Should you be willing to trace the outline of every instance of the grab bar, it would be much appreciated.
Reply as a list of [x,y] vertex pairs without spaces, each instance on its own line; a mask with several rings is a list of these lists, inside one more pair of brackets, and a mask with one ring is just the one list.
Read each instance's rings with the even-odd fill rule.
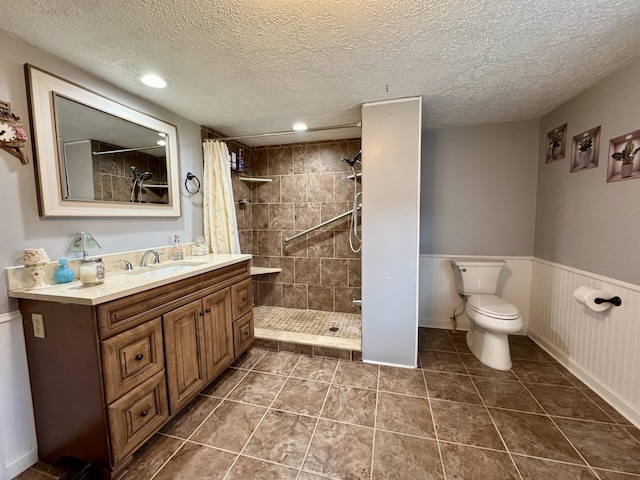
[[[283,242],[285,245],[297,238],[318,229],[353,213],[353,209],[328,220],[308,229],[298,233],[290,237],[284,239]],[[359,204],[356,210],[361,210],[363,204]]]

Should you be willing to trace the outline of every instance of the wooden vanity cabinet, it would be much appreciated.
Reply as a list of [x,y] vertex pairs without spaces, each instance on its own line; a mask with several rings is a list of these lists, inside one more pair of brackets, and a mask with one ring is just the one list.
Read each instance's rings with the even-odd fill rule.
[[[101,467],[105,479],[118,479],[127,468],[131,454],[241,354],[254,344],[249,264],[245,261],[95,306],[56,303],[47,301],[19,299],[25,334],[40,459],[51,465],[64,455],[95,462]],[[43,314],[45,338],[34,338],[31,314]]]

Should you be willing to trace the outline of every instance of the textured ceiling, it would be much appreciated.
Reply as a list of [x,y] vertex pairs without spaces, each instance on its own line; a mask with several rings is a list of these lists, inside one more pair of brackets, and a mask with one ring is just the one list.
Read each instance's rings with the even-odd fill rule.
[[[640,0],[629,0],[221,0],[31,0],[24,2],[2,0],[2,28],[32,45],[64,59],[128,91],[162,105],[184,117],[231,135],[287,130],[299,119],[313,127],[359,122],[362,102],[423,95],[424,126],[434,128],[537,118],[632,60],[640,51]],[[159,92],[142,86],[135,79],[145,72],[156,72],[169,80],[170,87]],[[354,130],[327,133],[323,138],[353,137]],[[283,137],[246,143],[251,144],[283,143]]]

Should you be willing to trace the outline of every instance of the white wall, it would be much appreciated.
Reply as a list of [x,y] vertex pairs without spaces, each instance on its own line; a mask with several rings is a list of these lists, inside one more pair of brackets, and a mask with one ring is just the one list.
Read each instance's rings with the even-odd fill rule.
[[[535,258],[533,268],[531,320],[529,326],[529,335],[536,340],[584,382],[608,401],[630,420],[640,427],[640,350],[637,345],[640,338],[640,323],[637,316],[640,311],[640,286]],[[601,313],[594,312],[573,300],[573,292],[582,285],[605,290],[621,297],[622,305]]]
[[410,367],[415,367],[417,359],[419,220],[420,180],[421,98],[416,97],[389,101],[364,104],[362,111],[363,242],[362,247],[362,349],[364,361]]
[[17,312],[8,314],[0,314],[0,429],[0,461],[0,480],[5,474],[8,479],[17,475],[37,461],[37,448],[32,406],[21,316]]
[[[450,262],[450,258],[487,258],[482,256],[464,255],[428,255],[420,254],[420,270],[419,322],[420,326],[425,327],[451,329],[452,325],[450,318],[455,307],[459,314],[462,310],[461,305],[462,301],[456,290],[453,272]],[[532,273],[532,257],[518,257],[500,256],[507,262],[499,278],[497,294],[517,307],[523,319],[523,331],[526,331],[530,316],[530,297]],[[457,328],[461,330],[468,330],[469,320],[466,314],[457,316]]]

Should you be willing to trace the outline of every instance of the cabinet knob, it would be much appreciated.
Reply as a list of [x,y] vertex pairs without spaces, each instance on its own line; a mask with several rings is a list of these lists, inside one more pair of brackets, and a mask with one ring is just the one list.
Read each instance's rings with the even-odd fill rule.
[[205,312],[204,311],[200,311],[199,314],[200,316],[204,316]]
[[146,417],[148,415],[149,411],[145,409],[146,410],[144,410],[139,414],[143,417]]
[[140,361],[144,358],[144,355],[141,353],[140,353],[135,356],[135,360]]
[[240,301],[244,301],[243,302],[247,300],[247,297],[246,292],[243,296],[242,294],[240,298],[242,300]]
[[206,307],[205,312],[210,313],[211,312],[211,308],[207,308]]

